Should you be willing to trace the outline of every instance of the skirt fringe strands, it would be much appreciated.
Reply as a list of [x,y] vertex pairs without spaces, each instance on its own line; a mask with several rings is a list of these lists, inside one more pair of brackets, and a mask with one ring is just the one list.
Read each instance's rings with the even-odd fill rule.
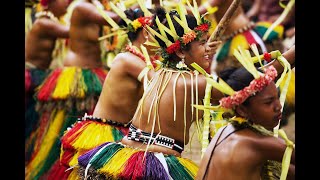
[[[60,149],[61,144],[60,139],[68,127],[75,123],[78,115],[87,112],[92,113],[101,91],[104,80],[107,74],[107,71],[101,68],[93,69],[83,69],[76,67],[67,67],[61,68],[52,71],[39,87],[37,92],[38,102],[38,111],[40,116],[46,116],[50,113],[48,120],[45,122],[39,122],[43,124],[37,128],[39,129],[36,142],[35,147],[37,149],[32,152],[32,159],[26,168],[26,179],[38,179],[42,176],[47,173],[57,159],[59,159]],[[63,116],[59,115],[63,112]]]
[[124,129],[119,126],[114,126],[104,123],[93,120],[81,120],[83,121],[78,121],[69,128],[62,137],[61,140],[62,144],[61,149],[61,156],[60,160],[65,166],[72,167],[76,166],[78,162],[78,157],[91,149],[100,145],[106,142],[117,142],[121,140],[124,136],[124,132],[121,131]]
[[49,73],[50,72],[49,70],[31,69],[25,69],[25,148],[25,164],[27,164],[31,158],[31,154],[33,150],[33,146],[35,141],[36,134],[36,130],[39,125],[39,115],[37,111],[36,110],[36,101],[34,97],[36,87],[40,85],[45,78]]
[[198,170],[198,166],[190,160],[170,155],[164,155],[163,153],[153,152],[145,152],[144,150],[134,149],[129,147],[125,147],[124,145],[111,142],[95,148],[82,155],[78,158],[79,170],[79,176],[83,179],[101,178],[108,179],[157,179],[161,180],[178,179],[194,179]]
[[61,140],[63,147],[68,148],[72,148],[78,150],[85,149],[85,150],[94,148],[95,147],[105,142],[111,142],[118,141],[122,139],[123,135],[119,130],[114,127],[110,125],[98,122],[92,121],[88,120],[90,121],[79,121],[68,131],[65,134],[61,139]]

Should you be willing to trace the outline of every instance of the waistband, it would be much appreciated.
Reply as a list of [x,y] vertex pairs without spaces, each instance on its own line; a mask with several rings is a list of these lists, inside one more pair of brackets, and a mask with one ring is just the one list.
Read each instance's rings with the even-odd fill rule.
[[25,62],[25,68],[29,69],[33,69],[37,68],[35,65],[30,62],[26,61]]
[[234,31],[230,34],[224,35],[221,36],[221,40],[224,41],[234,37],[235,36],[239,34],[249,30],[253,28],[255,25],[255,23],[251,21],[252,22],[250,22],[245,26],[238,29]]
[[153,134],[151,137],[151,134],[147,132],[145,132],[140,129],[139,129],[132,124],[131,124],[129,128],[128,139],[131,140],[138,141],[136,142],[148,143],[151,138],[151,144],[153,144],[171,149],[176,151],[180,153],[184,150],[184,144],[181,142],[169,137],[157,134]]
[[83,120],[81,121],[90,120],[95,121],[107,124],[114,126],[118,126],[127,127],[131,124],[130,123],[126,124],[110,120],[110,119],[101,118],[92,116],[93,115],[88,115],[86,112],[84,116],[83,117],[79,118],[78,117],[78,121],[79,121]]

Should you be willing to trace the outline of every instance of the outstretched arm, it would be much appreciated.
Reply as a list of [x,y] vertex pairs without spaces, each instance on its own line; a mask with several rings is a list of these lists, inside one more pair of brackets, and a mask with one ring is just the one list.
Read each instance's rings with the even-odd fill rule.
[[[295,46],[294,44],[291,48],[282,54],[284,58],[288,61],[291,66],[291,69],[295,67]],[[276,69],[278,73],[279,74],[283,72],[283,67],[278,60],[275,60],[271,62],[266,65],[267,66],[273,65]]]
[[291,68],[294,68],[295,66],[295,45],[293,45],[290,49],[283,53],[283,56],[287,59],[291,66]]
[[199,6],[199,10],[200,14],[203,14],[207,12],[210,7],[218,6],[226,0],[208,0],[208,1],[200,5],[202,6]]
[[250,8],[246,14],[249,19],[251,19],[256,16],[257,16],[260,10],[262,4],[262,0],[254,0],[252,7]]
[[[256,139],[253,143],[252,146],[256,148],[256,150],[260,152],[260,153],[264,159],[265,160],[272,160],[280,162],[282,162],[283,156],[287,147],[287,146],[284,140],[282,139],[270,136],[265,136],[261,135],[261,137]],[[290,164],[295,165],[295,149],[293,149],[290,161]]]
[[39,34],[45,34],[55,38],[69,38],[69,27],[66,26],[61,24],[58,22],[53,21],[48,19],[39,19],[36,24],[35,28],[39,31]]
[[222,43],[222,41],[214,41],[210,42],[207,42],[206,50],[208,51],[209,55],[209,59],[212,59],[217,50]]
[[[76,21],[79,23],[95,23],[101,25],[109,25],[108,23],[102,16],[98,11],[96,6],[90,3],[82,3],[78,5],[77,5],[74,10],[74,21]],[[105,11],[107,10],[103,11],[116,22],[118,22],[120,21],[120,17],[115,13],[111,11]]]

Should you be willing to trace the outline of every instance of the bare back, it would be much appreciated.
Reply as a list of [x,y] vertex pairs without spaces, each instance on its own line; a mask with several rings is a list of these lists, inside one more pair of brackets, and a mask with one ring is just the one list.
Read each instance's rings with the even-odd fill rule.
[[69,36],[67,27],[65,27],[57,22],[49,19],[49,18],[44,17],[38,19],[34,22],[33,26],[29,33],[27,34],[25,46],[25,61],[30,63],[41,69],[48,69],[52,60],[52,54],[55,47],[55,43],[58,38],[66,38]]
[[264,136],[247,128],[239,130],[235,132],[229,125],[224,132],[222,127],[215,136],[209,146],[200,164],[200,168],[196,179],[212,179],[223,180],[227,179],[238,180],[260,180],[263,165],[269,160],[281,161],[286,147],[283,140],[270,136]]
[[[229,132],[222,133],[221,137],[217,143],[218,144],[214,150],[213,155],[210,157],[208,157],[208,150],[203,158],[209,159],[211,158],[211,161],[209,165],[206,177],[208,179],[219,179],[248,180],[260,180],[260,174],[263,163],[259,155],[252,148],[247,146],[250,140],[250,137],[246,136],[248,130],[244,129],[244,130],[239,131],[232,134],[226,138],[226,134]],[[211,153],[212,148],[211,146],[209,148]]]
[[[137,78],[140,73],[146,66],[145,62],[136,56],[130,53],[119,53],[115,58],[111,69],[108,74],[106,78],[103,86],[103,90],[100,96],[93,115],[97,117],[106,118],[115,121],[123,123],[128,123],[132,118],[138,105],[138,100],[142,97],[143,91],[143,81],[139,82]],[[152,74],[150,71],[150,77]]]
[[67,66],[74,66],[85,67],[89,68],[102,66],[101,57],[100,43],[99,43],[98,39],[101,35],[102,25],[93,20],[91,13],[97,11],[95,6],[93,4],[86,2],[82,2],[77,5],[73,10],[70,22],[70,49],[67,54],[64,63]]
[[[158,82],[156,86],[151,85],[152,89],[146,94],[149,94],[145,99],[142,107],[143,111],[140,119],[140,112],[138,108],[137,113],[133,120],[133,124],[137,127],[147,132],[152,132],[153,122],[155,122],[154,133],[158,133],[161,129],[161,135],[167,136],[174,139],[187,144],[189,139],[189,129],[191,125],[192,121],[196,120],[196,109],[192,107],[192,104],[196,104],[196,78],[192,73],[192,75],[185,73],[180,74],[175,84],[175,81],[176,78],[179,73],[175,72],[171,74],[171,78],[164,77],[162,81],[168,80],[167,86],[164,86],[165,82],[162,83],[162,87],[164,88],[163,92],[158,102],[159,108],[154,107],[157,103],[153,103],[155,97],[161,95],[156,92],[161,93],[156,89],[160,87]],[[202,99],[204,98],[205,80],[203,75],[199,75],[198,82],[198,104],[202,104]],[[149,112],[150,108],[159,109],[158,110],[159,119],[154,121],[154,117],[155,113],[152,111],[149,122],[148,124],[148,120]],[[163,73],[163,70],[159,70],[153,78],[152,82],[157,82],[156,78],[161,76],[160,73]],[[202,117],[203,113],[200,111],[198,111],[198,117]],[[175,107],[174,104],[176,104],[176,116],[174,116]],[[175,99],[174,96],[174,86],[175,85]],[[157,80],[160,81],[161,77]],[[191,80],[191,76],[192,76],[193,80]],[[166,72],[167,75],[170,74]]]

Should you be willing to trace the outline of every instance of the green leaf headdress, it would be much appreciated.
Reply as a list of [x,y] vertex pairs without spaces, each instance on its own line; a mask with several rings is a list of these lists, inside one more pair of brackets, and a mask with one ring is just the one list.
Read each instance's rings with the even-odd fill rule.
[[[178,50],[183,48],[189,43],[201,37],[204,32],[208,32],[210,26],[210,22],[204,19],[204,17],[200,15],[197,4],[195,0],[193,0],[194,7],[192,7],[188,0],[187,3],[197,22],[198,26],[193,29],[189,28],[188,23],[186,17],[187,12],[183,3],[182,4],[181,0],[177,6],[177,16],[170,16],[169,13],[166,13],[166,18],[169,27],[167,27],[161,23],[157,16],[155,19],[155,21],[158,27],[158,32],[150,27],[151,26],[146,26],[149,32],[153,37],[153,42],[149,42],[148,44],[153,46],[158,47],[159,50],[163,59],[162,64],[164,67],[168,67],[177,68],[175,64],[170,63],[170,55],[174,53]],[[176,32],[175,28],[173,24],[172,18],[184,29],[184,34],[180,37]],[[159,43],[155,38],[156,37],[165,43],[165,47],[161,47]],[[173,41],[168,38],[167,34],[173,38]]]
[[[259,67],[264,70],[264,73],[259,72],[254,65],[254,64],[259,62],[263,59],[267,60],[274,59],[278,60],[284,69],[281,75],[276,82],[277,88],[285,78],[284,87],[281,92],[280,97],[280,103],[283,108],[287,91],[291,76],[291,67],[287,60],[283,57],[279,50],[268,53],[264,53],[263,55],[259,55],[258,50],[254,43],[251,48],[255,55],[255,57],[251,57],[249,50],[245,50],[241,47],[234,50],[234,55],[241,64],[252,74],[254,78],[248,86],[241,90],[237,91],[232,90],[230,86],[222,81],[222,79],[219,79],[219,83],[207,77],[207,83],[211,85],[223,93],[224,93],[230,96],[225,97],[220,100],[220,104],[217,106],[197,106],[197,108],[202,109],[208,109],[218,111],[233,110],[235,106],[241,104],[249,97],[262,90],[263,89],[278,76],[277,71],[272,65],[269,64]],[[199,69],[201,67],[194,66],[194,68],[201,72]],[[277,135],[277,126],[274,130],[275,135]]]
[[125,34],[129,32],[136,32],[138,29],[143,27],[147,25],[151,25],[152,21],[152,14],[148,9],[143,6],[144,0],[138,0],[138,4],[140,5],[141,9],[144,13],[144,16],[138,18],[134,20],[133,21],[128,18],[121,7],[116,6],[113,2],[109,2],[110,7],[114,13],[115,12],[127,25],[127,27],[119,27],[119,25],[110,17],[103,11],[103,7],[98,5],[97,4],[97,8],[99,12],[110,25],[115,32],[99,38],[99,40],[102,40],[115,35],[120,33],[116,31],[122,31],[121,34]]

